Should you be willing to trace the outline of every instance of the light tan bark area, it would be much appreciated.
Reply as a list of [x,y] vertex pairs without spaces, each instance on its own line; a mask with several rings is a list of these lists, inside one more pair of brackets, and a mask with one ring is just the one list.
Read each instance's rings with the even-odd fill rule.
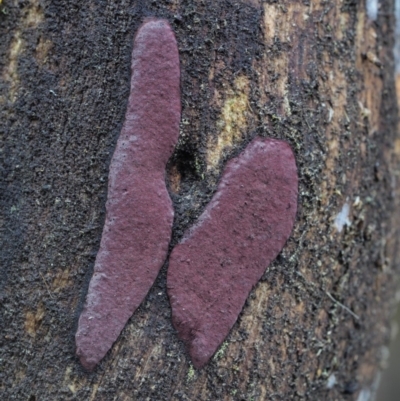
[[[0,97],[2,182],[0,189],[1,267],[0,299],[2,312],[0,391],[2,399],[41,400],[350,400],[373,395],[382,359],[382,348],[389,339],[389,321],[398,272],[398,186],[400,149],[393,69],[393,3],[382,0],[377,22],[369,21],[363,4],[349,0],[329,2],[196,1],[148,1],[93,2],[32,0],[28,2],[6,0],[0,4],[0,62],[1,72]],[[128,323],[113,348],[93,373],[85,373],[75,355],[74,335],[99,245],[103,222],[109,161],[122,125],[129,89],[129,66],[133,35],[143,18],[150,16],[165,17],[171,22],[179,44],[182,78],[182,117],[180,142],[168,166],[167,179],[176,214],[171,249],[202,211],[212,195],[226,161],[241,150],[256,134],[287,140],[295,151],[300,180],[298,217],[291,239],[254,289],[231,332],[206,368],[195,371],[172,326],[165,280],[167,263],[143,304]]]

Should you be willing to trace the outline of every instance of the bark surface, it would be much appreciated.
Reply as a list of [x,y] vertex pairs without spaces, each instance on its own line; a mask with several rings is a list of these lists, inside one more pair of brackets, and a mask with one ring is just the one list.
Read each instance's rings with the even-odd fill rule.
[[[304,1],[153,1],[3,0],[0,5],[0,175],[1,282],[0,383],[1,400],[54,400],[351,400],[374,391],[384,348],[390,337],[389,323],[398,273],[399,239],[398,189],[400,142],[398,134],[393,61],[393,5],[391,0],[381,0],[377,21],[369,22],[363,2],[348,0],[329,2],[320,0]],[[166,180],[176,213],[170,251],[201,214],[215,191],[223,166],[257,135],[289,141],[295,152],[299,175],[298,217],[290,240],[250,295],[236,324],[209,364],[201,370],[194,369],[172,325],[166,286],[166,264],[146,298],[128,323],[113,347],[93,373],[84,372],[75,353],[74,338],[104,225],[108,172],[113,151],[122,127],[128,101],[132,42],[137,29],[146,17],[167,18],[177,36],[181,65],[182,116],[179,142],[169,163]]]

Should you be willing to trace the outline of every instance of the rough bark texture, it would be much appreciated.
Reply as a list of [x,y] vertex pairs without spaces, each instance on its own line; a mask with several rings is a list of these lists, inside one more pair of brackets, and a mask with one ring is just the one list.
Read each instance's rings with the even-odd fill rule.
[[[363,1],[244,1],[174,0],[152,1],[4,0],[0,6],[0,98],[1,144],[0,163],[1,257],[0,388],[1,400],[53,400],[352,400],[373,390],[381,360],[381,348],[389,339],[388,327],[398,267],[398,186],[400,143],[396,128],[397,118],[392,53],[392,0],[382,0],[377,22],[368,22]],[[129,95],[130,61],[133,35],[145,16],[168,18],[176,34],[181,60],[182,118],[179,143],[169,163],[167,182],[176,212],[171,249],[201,213],[215,190],[223,165],[257,135],[287,140],[295,151],[300,180],[298,216],[292,238],[252,292],[237,323],[211,362],[203,370],[194,370],[172,326],[170,308],[166,292],[166,265],[146,299],[126,326],[116,344],[92,374],[83,371],[75,354],[74,336],[99,246],[104,219],[108,171],[112,153],[121,129]]]

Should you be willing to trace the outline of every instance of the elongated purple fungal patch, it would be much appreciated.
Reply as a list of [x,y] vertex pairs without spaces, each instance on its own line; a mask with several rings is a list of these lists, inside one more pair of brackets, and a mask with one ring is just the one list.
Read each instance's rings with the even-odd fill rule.
[[283,141],[257,138],[251,142],[244,152],[227,164],[216,193],[197,223],[171,253],[167,278],[168,292],[172,308],[173,323],[181,339],[186,343],[194,366],[199,368],[206,364],[227,335],[236,321],[251,290],[261,277],[270,263],[274,260],[285,244],[292,231],[297,209],[298,179],[294,155],[289,145]]
[[110,165],[106,219],[100,245],[84,308],[80,317],[76,338],[77,354],[86,369],[91,370],[105,355],[117,338],[128,320],[147,294],[165,260],[170,240],[173,220],[173,208],[165,183],[165,168],[178,139],[181,107],[180,102],[180,74],[178,49],[174,34],[167,21],[151,19],[142,25],[135,36],[132,59],[131,90],[124,124]]

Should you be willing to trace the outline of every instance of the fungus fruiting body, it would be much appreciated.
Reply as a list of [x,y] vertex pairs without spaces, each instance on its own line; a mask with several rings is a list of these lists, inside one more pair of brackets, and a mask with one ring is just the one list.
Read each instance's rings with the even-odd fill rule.
[[130,94],[125,119],[110,166],[105,224],[85,304],[80,318],[76,335],[77,354],[83,366],[90,370],[101,360],[116,340],[128,320],[143,300],[155,280],[166,257],[170,240],[173,220],[173,208],[165,183],[165,167],[179,136],[180,110],[180,80],[179,57],[175,35],[166,20],[150,19],[142,25],[135,36],[132,57],[132,72]]
[[179,336],[186,344],[194,366],[199,368],[206,364],[225,338],[236,321],[252,288],[259,280],[269,265],[282,249],[290,235],[294,224],[297,208],[298,180],[294,155],[289,145],[283,141],[255,138],[239,156],[228,162],[215,194],[196,224],[173,250],[170,257],[167,279],[168,292],[172,308],[172,319]]

